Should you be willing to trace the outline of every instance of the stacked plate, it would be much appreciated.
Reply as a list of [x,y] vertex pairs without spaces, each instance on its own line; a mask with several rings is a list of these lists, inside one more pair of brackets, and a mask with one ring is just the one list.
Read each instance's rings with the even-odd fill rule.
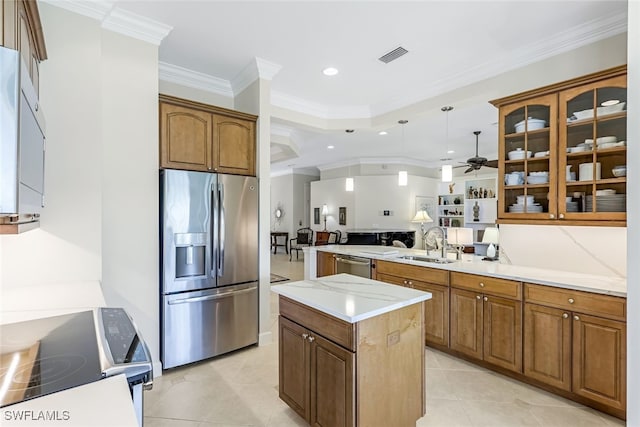
[[543,207],[538,203],[534,203],[529,205],[519,204],[514,204],[509,206],[509,212],[516,213],[532,213],[543,212]]
[[579,212],[578,203],[577,201],[567,201],[566,204],[566,211],[569,212]]
[[[626,194],[610,194],[608,195],[596,195],[596,212],[626,212]],[[593,195],[586,195],[586,212],[593,212]]]

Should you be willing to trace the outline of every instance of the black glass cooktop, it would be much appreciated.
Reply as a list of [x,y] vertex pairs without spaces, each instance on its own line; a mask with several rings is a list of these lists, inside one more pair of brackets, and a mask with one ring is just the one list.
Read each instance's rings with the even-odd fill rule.
[[[0,326],[0,382],[3,386],[0,395],[0,407],[96,381],[102,378],[99,353],[92,311],[82,312],[4,325]],[[8,388],[4,391],[4,384],[8,384]]]

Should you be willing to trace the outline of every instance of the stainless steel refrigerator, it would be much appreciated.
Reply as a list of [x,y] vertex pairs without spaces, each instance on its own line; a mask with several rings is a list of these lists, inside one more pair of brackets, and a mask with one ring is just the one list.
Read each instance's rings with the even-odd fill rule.
[[257,343],[258,329],[258,189],[257,178],[249,177],[163,169],[160,173],[161,239],[160,260],[161,264],[161,358],[165,369],[201,360]]

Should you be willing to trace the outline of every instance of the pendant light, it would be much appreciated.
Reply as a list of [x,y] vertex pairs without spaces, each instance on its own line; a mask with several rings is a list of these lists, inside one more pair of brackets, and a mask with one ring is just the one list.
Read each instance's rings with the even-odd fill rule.
[[348,166],[348,175],[345,181],[345,190],[348,192],[353,192],[354,190],[354,178],[351,176],[350,171],[350,163]]
[[[408,174],[406,170],[400,170],[398,174],[398,185],[401,186],[407,186],[408,184]],[[406,120],[399,120],[398,123],[403,126],[402,127],[402,142],[401,147],[403,154],[404,152],[404,125],[409,122]]]
[[[443,164],[442,169],[442,182],[451,182],[453,178],[453,164]],[[449,130],[449,112],[454,109],[452,106],[445,106],[440,109],[446,113],[446,150],[448,155],[449,148],[448,144],[449,136],[448,138]],[[441,160],[445,161],[449,161],[451,159],[446,157]]]

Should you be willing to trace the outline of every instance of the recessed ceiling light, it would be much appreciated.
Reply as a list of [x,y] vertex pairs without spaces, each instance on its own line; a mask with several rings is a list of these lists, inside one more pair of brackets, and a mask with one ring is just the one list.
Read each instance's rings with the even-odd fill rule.
[[329,67],[327,68],[326,68],[322,71],[324,75],[329,76],[334,76],[338,74],[339,73],[338,69],[337,69],[333,67]]
[[453,150],[449,150],[448,149],[447,154],[452,154],[456,152]]
[[380,130],[379,135],[386,135],[389,134],[385,131],[381,131]]
[[333,149],[336,147],[333,145],[329,145],[328,144],[327,149]]

